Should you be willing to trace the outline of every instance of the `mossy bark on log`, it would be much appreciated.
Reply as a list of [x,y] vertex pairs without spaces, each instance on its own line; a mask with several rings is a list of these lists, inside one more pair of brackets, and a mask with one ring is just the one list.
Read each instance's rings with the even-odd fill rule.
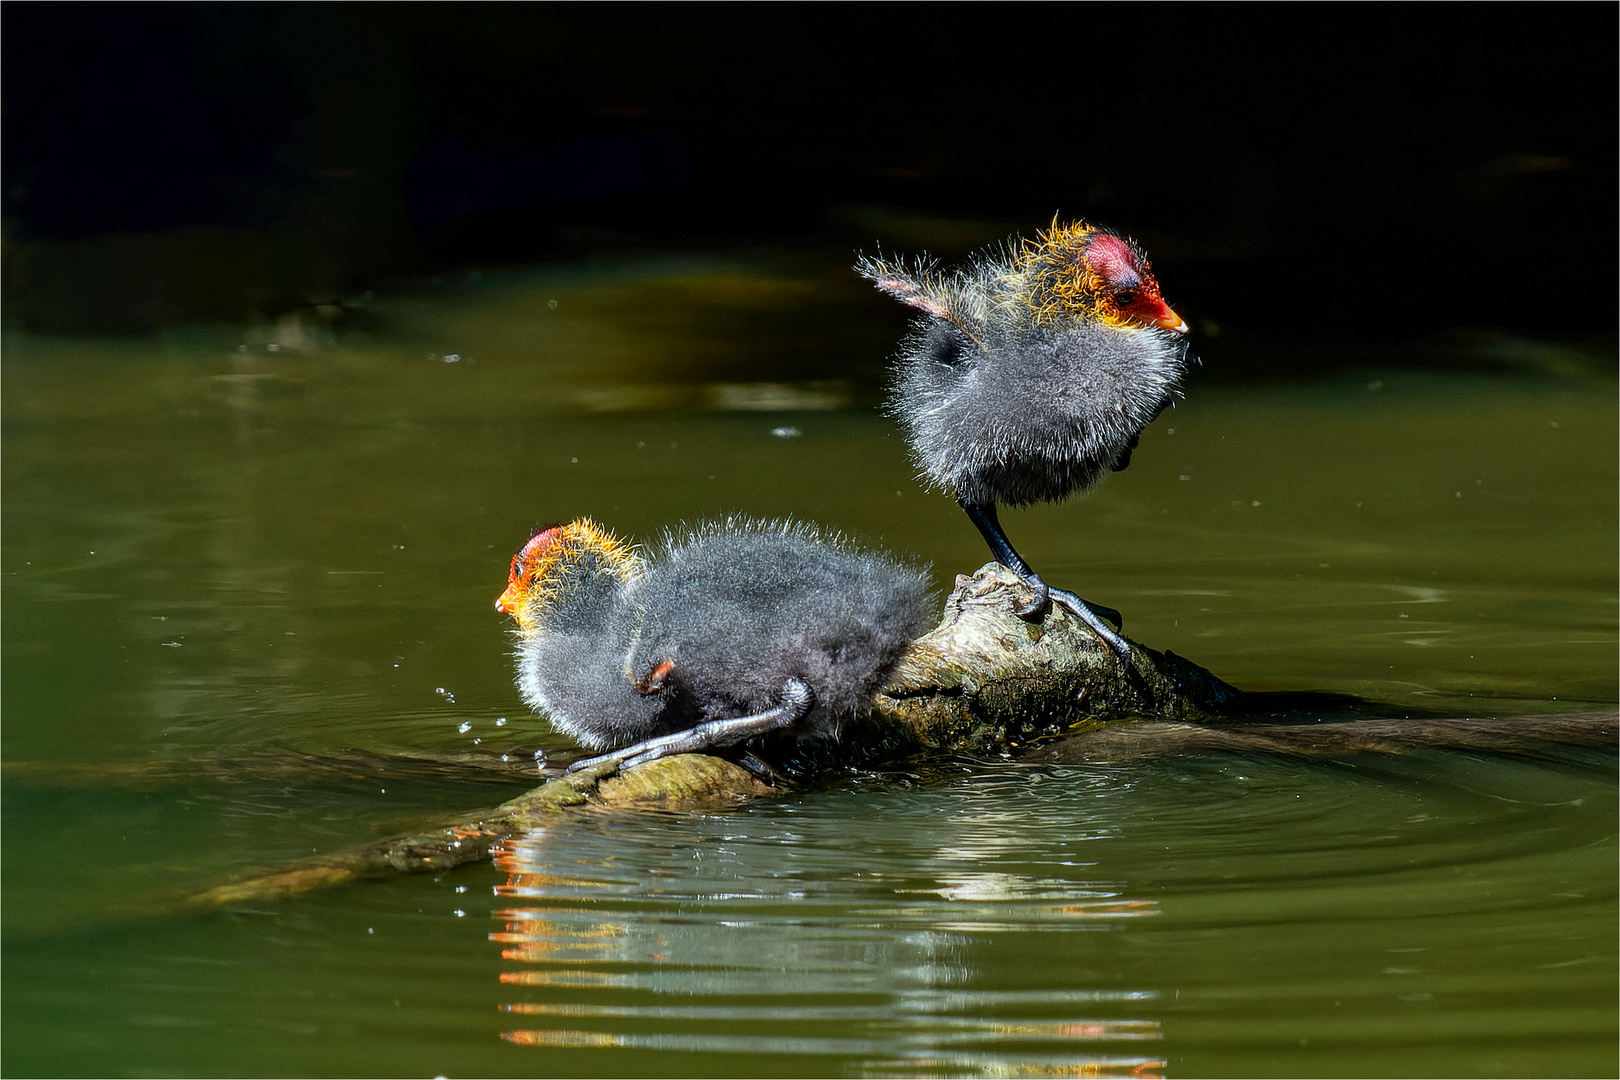
[[[913,644],[866,716],[849,723],[839,744],[806,749],[811,764],[870,763],[919,755],[1013,752],[1040,738],[1025,760],[1082,763],[1218,751],[1306,754],[1393,752],[1420,746],[1515,751],[1543,744],[1614,747],[1617,718],[1611,713],[1487,720],[1375,720],[1299,725],[1234,722],[1232,710],[1245,696],[1188,660],[1133,644],[1133,661],[1126,669],[1087,627],[1059,608],[1037,623],[1016,616],[1029,597],[1027,586],[993,562],[971,576],[959,577],[938,627]],[[482,859],[505,837],[582,810],[674,810],[734,805],[774,790],[732,762],[704,755],[678,755],[617,774],[610,764],[559,777],[506,803],[392,837],[251,875],[186,897],[180,907],[191,911],[282,898],[314,889],[411,873],[437,872]]]
[[860,737],[871,724],[903,733],[922,750],[991,752],[1012,749],[1034,737],[1095,727],[1129,715],[1202,724],[1214,719],[1213,710],[1239,693],[1206,671],[1171,653],[1160,653],[1133,642],[1131,666],[1123,667],[1109,648],[1079,620],[1057,605],[1040,621],[1027,621],[1014,613],[1029,599],[1029,589],[1010,570],[991,562],[971,576],[959,576],[938,627],[912,644],[875,702],[874,716],[865,724],[853,725],[845,737]]
[[599,766],[557,778],[497,807],[465,813],[406,834],[361,844],[259,872],[184,897],[178,907],[195,910],[280,899],[313,890],[416,873],[435,873],[489,858],[492,848],[503,839],[588,805],[607,810],[690,809],[732,805],[773,790],[742,768],[724,760],[702,755],[681,755],[656,761],[619,776],[612,766]]

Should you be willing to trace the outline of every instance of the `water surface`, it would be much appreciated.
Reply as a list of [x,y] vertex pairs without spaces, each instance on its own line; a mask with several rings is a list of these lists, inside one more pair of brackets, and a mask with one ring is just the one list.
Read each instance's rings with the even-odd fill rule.
[[[6,778],[3,1071],[13,1075],[806,1075],[1612,1075],[1617,1068],[1614,756],[1571,752],[1542,759],[1428,753],[1330,762],[1209,756],[1091,769],[969,761],[856,777],[712,815],[590,815],[521,839],[495,864],[180,921],[131,915],[165,889],[364,840],[401,823],[509,797],[520,787],[430,780],[391,783],[223,771],[97,784],[34,772]],[[511,553],[536,525],[587,514],[632,537],[723,512],[807,517],[932,561],[942,589],[987,556],[950,499],[918,488],[893,424],[877,411],[883,363],[902,322],[828,258],[752,252],[591,260],[567,268],[494,274],[368,305],[367,328],[326,330],[315,315],[248,332],[205,327],[134,341],[7,337],[4,361],[4,760],[53,766],[339,750],[562,749],[516,698],[504,625],[493,609]],[[1218,337],[1182,401],[1146,434],[1131,467],[1084,500],[1004,516],[1010,535],[1047,578],[1125,611],[1133,638],[1189,657],[1242,688],[1334,690],[1413,712],[1486,715],[1612,708],[1616,699],[1616,403],[1612,361],[1553,343],[1480,338],[1477,364],[1380,361],[1258,384],[1222,376]]]

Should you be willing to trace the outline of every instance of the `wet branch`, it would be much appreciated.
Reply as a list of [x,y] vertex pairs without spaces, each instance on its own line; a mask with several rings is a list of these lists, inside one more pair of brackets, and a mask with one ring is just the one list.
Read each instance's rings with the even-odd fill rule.
[[730,805],[772,790],[737,765],[713,757],[685,755],[657,761],[619,777],[609,765],[559,777],[497,807],[465,813],[407,834],[366,843],[253,874],[183,897],[174,907],[183,910],[201,910],[282,899],[316,889],[418,873],[435,873],[489,858],[494,847],[504,839],[587,807],[610,810],[675,809]]

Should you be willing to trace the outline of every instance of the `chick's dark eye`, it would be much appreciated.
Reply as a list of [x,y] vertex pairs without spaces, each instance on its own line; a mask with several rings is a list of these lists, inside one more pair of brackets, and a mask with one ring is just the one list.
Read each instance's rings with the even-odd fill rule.
[[1136,301],[1137,297],[1136,292],[1129,290],[1122,290],[1115,293],[1113,298],[1116,305],[1121,308],[1128,307]]

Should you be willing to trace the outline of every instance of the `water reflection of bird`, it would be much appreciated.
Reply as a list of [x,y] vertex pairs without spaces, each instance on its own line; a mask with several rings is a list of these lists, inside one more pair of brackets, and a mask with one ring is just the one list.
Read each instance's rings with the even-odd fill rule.
[[1054,599],[1086,622],[1128,664],[1130,647],[1101,617],[1120,623],[1119,613],[1046,585],[1013,548],[998,521],[997,506],[1061,500],[1126,467],[1143,429],[1170,403],[1187,360],[1186,326],[1164,301],[1144,253],[1135,243],[1109,230],[1076,221],[981,256],[950,274],[923,260],[912,266],[864,256],[855,269],[882,290],[924,313],[899,355],[891,411],[902,423],[923,479],[952,493],[987,541],[995,558],[1020,576],[1035,594],[1021,616],[1039,618]]
[[929,583],[927,570],[859,549],[805,524],[734,521],[705,525],[669,539],[653,560],[586,519],[539,530],[513,559],[507,588],[495,605],[517,621],[518,686],[527,702],[588,748],[624,748],[576,767],[612,758],[630,766],[666,755],[734,745],[766,732],[788,729],[807,735],[836,739],[843,719],[863,712],[908,643],[927,628]]

